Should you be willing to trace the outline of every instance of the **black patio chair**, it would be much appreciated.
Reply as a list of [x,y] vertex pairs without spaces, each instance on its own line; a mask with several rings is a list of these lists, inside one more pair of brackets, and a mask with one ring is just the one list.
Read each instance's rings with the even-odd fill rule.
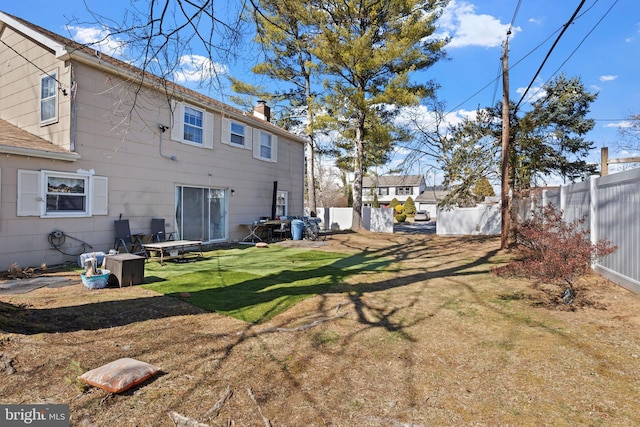
[[174,240],[172,233],[166,234],[165,227],[165,222],[164,218],[152,218],[151,223],[151,234],[153,242],[161,242],[169,240]]
[[121,246],[127,253],[146,256],[146,252],[143,247],[142,234],[131,235],[129,220],[125,219],[114,220],[116,237],[114,243],[114,249],[118,251]]

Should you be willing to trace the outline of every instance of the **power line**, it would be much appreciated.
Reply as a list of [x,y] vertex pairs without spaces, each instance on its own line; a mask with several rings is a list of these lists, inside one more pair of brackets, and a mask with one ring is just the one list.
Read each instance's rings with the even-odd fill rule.
[[543,67],[561,38],[564,34],[577,15],[584,4],[586,0],[582,0],[578,6],[569,20],[563,27],[563,28],[551,47],[545,57],[543,61],[536,72],[533,78],[527,87],[522,96],[514,108],[514,112],[516,111],[528,92],[531,87],[540,73]]
[[[549,82],[571,58],[593,32],[602,22],[611,11],[616,4],[617,4],[619,0],[615,0],[603,15],[587,33],[578,44],[571,52],[567,57],[553,73],[549,77],[544,83],[543,86]],[[596,1],[585,13],[593,7],[598,0]],[[542,89],[538,89],[537,93]]]
[[67,95],[66,89],[62,88],[62,83],[58,80],[56,76],[49,73],[44,70],[36,64],[15,49],[11,46],[6,43],[5,41],[0,39],[0,42],[16,54],[32,65],[44,74],[53,79],[58,85],[58,90],[62,91],[63,95]]
[[[501,66],[499,62],[498,69],[499,69],[498,74],[496,77],[484,86],[450,110],[449,113],[453,113],[455,110],[463,105],[493,84],[495,84],[496,90],[499,83],[501,76]],[[560,27],[552,33],[544,40],[532,49],[516,62],[509,66],[509,70],[513,69],[523,61],[531,55],[546,43],[550,39],[562,29]],[[493,98],[495,101],[495,93]]]

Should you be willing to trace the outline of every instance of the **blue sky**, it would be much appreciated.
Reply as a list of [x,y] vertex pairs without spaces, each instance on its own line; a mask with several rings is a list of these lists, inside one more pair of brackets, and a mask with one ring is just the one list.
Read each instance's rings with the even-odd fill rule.
[[[444,100],[452,118],[465,116],[477,108],[492,105],[501,100],[502,88],[498,76],[503,42],[508,28],[513,21],[510,39],[510,98],[517,102],[547,55],[548,59],[527,95],[538,96],[537,88],[562,72],[569,77],[578,76],[590,91],[600,93],[592,106],[590,117],[596,119],[596,127],[587,137],[597,145],[587,160],[599,163],[601,147],[608,145],[611,157],[639,156],[637,152],[624,151],[617,148],[618,130],[630,115],[640,113],[640,3],[636,0],[586,0],[575,20],[566,30],[551,53],[550,49],[563,28],[580,4],[581,0],[452,0],[440,22],[440,31],[452,38],[446,49],[449,58],[416,77],[434,79],[440,84],[439,97]],[[94,1],[66,0],[55,2],[47,0],[0,0],[0,10],[12,14],[63,35],[74,35],[79,42],[95,34],[96,29],[77,23],[94,21],[87,12],[87,7],[118,22],[132,2],[125,0]],[[253,78],[248,71],[257,56],[248,44],[238,62],[220,68],[244,79]],[[235,1],[225,0],[225,4],[217,3],[220,8],[228,3],[229,7],[238,7]],[[143,8],[146,1],[134,0],[133,4]]]

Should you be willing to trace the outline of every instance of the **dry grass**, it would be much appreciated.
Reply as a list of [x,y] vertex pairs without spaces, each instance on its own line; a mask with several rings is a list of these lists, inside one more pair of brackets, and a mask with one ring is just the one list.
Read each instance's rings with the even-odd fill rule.
[[[577,309],[570,310],[553,300],[561,288],[493,277],[488,269],[507,260],[496,238],[457,238],[359,233],[333,236],[321,250],[370,251],[397,260],[389,270],[349,277],[348,283],[336,283],[335,291],[307,300],[264,324],[254,325],[195,308],[178,299],[161,296],[138,287],[89,291],[79,284],[55,289],[42,288],[26,294],[0,297],[1,357],[16,373],[1,372],[0,394],[4,403],[70,403],[73,425],[173,426],[169,411],[212,426],[272,426],[595,425],[617,426],[640,425],[640,381],[637,371],[640,354],[640,297],[594,275],[582,281],[579,288],[581,301]],[[112,395],[97,388],[84,388],[73,380],[80,369],[91,369],[126,355],[161,366],[163,374],[121,395]],[[229,387],[233,393],[218,411],[210,411]]]

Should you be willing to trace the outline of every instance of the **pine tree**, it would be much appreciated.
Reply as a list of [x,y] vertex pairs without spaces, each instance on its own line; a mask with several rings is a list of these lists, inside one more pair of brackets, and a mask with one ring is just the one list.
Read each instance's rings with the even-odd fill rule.
[[324,117],[326,122],[334,125],[344,139],[351,142],[352,151],[350,157],[354,174],[353,191],[354,203],[352,227],[356,231],[362,227],[362,185],[367,153],[375,153],[381,141],[387,143],[393,141],[396,135],[401,135],[393,120],[398,113],[399,107],[417,105],[421,99],[433,95],[433,83],[412,83],[409,78],[411,72],[428,68],[444,56],[442,50],[447,40],[434,37],[436,27],[435,22],[447,2],[431,0],[426,1],[418,0],[324,0],[317,3],[324,16],[319,22],[319,34],[314,38],[315,46],[313,52],[325,68],[327,94],[324,99],[328,114]]

